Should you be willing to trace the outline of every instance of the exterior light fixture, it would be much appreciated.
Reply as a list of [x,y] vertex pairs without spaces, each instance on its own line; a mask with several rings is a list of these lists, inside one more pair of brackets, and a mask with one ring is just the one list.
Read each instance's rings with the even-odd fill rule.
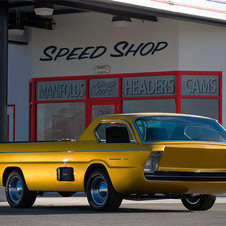
[[23,36],[25,30],[24,26],[17,24],[15,25],[9,25],[8,30],[9,35],[12,35]]
[[114,23],[115,27],[127,27],[129,26],[131,22],[131,18],[130,17],[120,16],[113,16],[112,21]]
[[96,74],[103,74],[111,72],[110,71],[110,66],[106,65],[102,66],[96,66],[94,70]]
[[54,10],[54,6],[53,3],[49,2],[36,2],[34,5],[34,10],[36,15],[41,16],[50,16],[52,15]]
[[25,29],[23,25],[21,25],[21,21],[20,12],[19,10],[16,10],[16,24],[10,24],[8,27],[8,34],[11,35],[23,36]]

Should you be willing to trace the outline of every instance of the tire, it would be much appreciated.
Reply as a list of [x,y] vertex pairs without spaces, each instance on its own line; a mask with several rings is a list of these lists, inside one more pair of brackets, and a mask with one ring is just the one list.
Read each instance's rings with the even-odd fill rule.
[[86,185],[87,198],[90,205],[94,210],[101,211],[105,210],[109,211],[116,210],[121,204],[123,197],[122,195],[116,192],[106,171],[102,169],[93,172],[88,179],[87,186]]
[[77,192],[58,192],[58,194],[59,194],[63,197],[70,197]]
[[181,200],[183,204],[188,210],[197,211],[202,211],[210,209],[214,204],[216,199],[216,196],[212,195],[191,195],[183,198]]
[[27,187],[24,179],[22,174],[20,172],[16,171],[12,171],[9,175],[7,179],[6,184],[5,191],[7,200],[10,206],[16,208],[26,208],[31,207],[34,203],[36,199],[36,192],[34,191],[29,191]]

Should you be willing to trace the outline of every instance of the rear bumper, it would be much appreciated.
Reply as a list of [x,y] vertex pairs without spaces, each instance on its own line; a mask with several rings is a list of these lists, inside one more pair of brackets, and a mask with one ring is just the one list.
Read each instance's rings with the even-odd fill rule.
[[226,173],[218,172],[200,172],[202,173],[194,172],[180,172],[158,171],[154,174],[150,174],[144,173],[143,167],[141,168],[129,168],[111,169],[115,173],[109,174],[113,185],[115,189],[118,193],[127,194],[152,194],[156,193],[171,194],[211,194],[215,195],[219,194],[226,193]]
[[144,175],[146,180],[151,181],[171,181],[190,182],[226,182],[226,173],[217,172],[184,172],[166,171],[157,171],[154,173],[145,173]]

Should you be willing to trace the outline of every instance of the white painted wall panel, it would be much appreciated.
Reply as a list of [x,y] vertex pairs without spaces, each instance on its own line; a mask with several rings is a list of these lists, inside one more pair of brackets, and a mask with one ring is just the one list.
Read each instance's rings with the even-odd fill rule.
[[29,112],[28,108],[29,104],[29,91],[30,67],[29,58],[30,60],[29,48],[25,45],[21,45],[9,44],[9,62],[8,71],[9,75],[8,80],[8,104],[15,104],[15,126],[16,130],[15,137],[15,141],[28,140],[29,134],[28,136],[29,126]]
[[226,126],[226,119],[225,115],[226,109],[226,91],[225,93],[226,85],[226,60],[225,62],[226,54],[226,28],[200,24],[188,22],[179,22],[179,42],[178,46],[179,52],[178,70],[188,70],[211,71],[223,71],[223,88],[222,92],[223,96],[223,125]]
[[[103,14],[87,13],[72,15],[66,16],[57,16],[55,19],[57,24],[54,31],[49,31],[34,29],[32,31],[31,45],[33,46],[32,65],[32,77],[80,75],[90,75],[94,74],[94,68],[98,65],[109,65],[111,69],[111,73],[142,72],[169,70],[176,70],[178,61],[177,56],[178,51],[177,44],[178,34],[177,21],[173,21],[160,18],[158,23],[132,19],[131,25],[126,28],[116,28],[111,21],[112,16]],[[48,61],[40,61],[39,59],[44,57],[43,50],[47,47],[53,45],[58,48],[68,48],[71,50],[77,47],[83,48],[93,46],[91,47],[103,46],[107,48],[107,52],[101,57],[94,59],[71,60],[67,61],[63,57],[56,60]],[[126,41],[130,45],[135,44],[136,48],[142,43],[146,44],[152,41],[155,45],[159,42],[167,42],[168,46],[164,50],[157,52],[153,55],[149,54],[145,56],[141,56],[139,52],[134,56],[130,54],[126,57],[111,57],[111,54],[116,54],[113,46],[122,41]],[[124,55],[129,46],[122,51]]]

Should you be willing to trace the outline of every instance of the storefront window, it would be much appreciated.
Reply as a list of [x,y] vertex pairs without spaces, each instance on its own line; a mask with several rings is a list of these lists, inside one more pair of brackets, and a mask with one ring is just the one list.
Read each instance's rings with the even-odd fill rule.
[[77,139],[94,118],[107,114],[118,113],[160,112],[167,113],[183,113],[207,116],[218,120],[222,123],[222,72],[209,72],[205,71],[201,72],[195,71],[170,71],[164,72],[138,73],[106,75],[78,76],[63,78],[43,78],[32,79],[30,86],[30,140],[61,140],[62,138]]
[[147,100],[129,100],[123,101],[123,112],[125,113],[129,113],[148,112],[166,112],[175,113],[176,111],[176,103],[175,99],[151,99]]
[[92,114],[91,112],[92,116],[92,120],[100,116],[108,114],[113,114],[115,112],[114,105],[93,105],[91,110]]
[[219,100],[217,99],[193,99],[187,98],[189,99],[182,99],[181,102],[181,112],[183,113],[200,115],[210,117],[219,120]]
[[37,140],[60,140],[64,138],[77,139],[81,135],[85,128],[85,102],[74,102],[70,103],[53,103],[37,104]]

